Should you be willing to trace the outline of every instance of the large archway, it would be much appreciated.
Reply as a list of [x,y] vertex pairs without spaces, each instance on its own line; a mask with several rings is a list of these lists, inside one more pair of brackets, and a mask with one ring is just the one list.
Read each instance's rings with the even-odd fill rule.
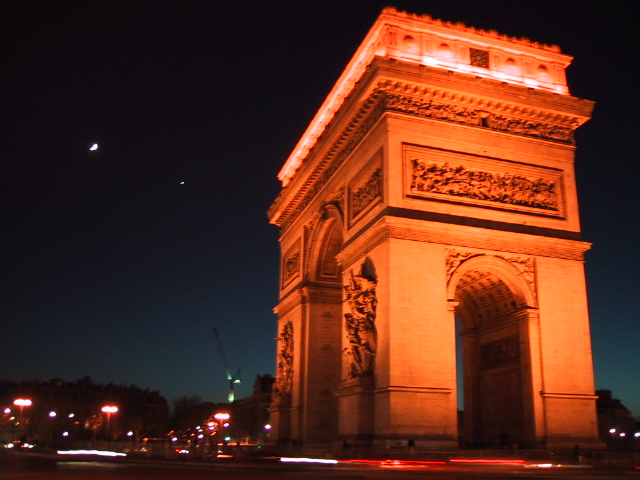
[[528,413],[531,407],[527,394],[530,381],[529,338],[526,328],[522,328],[522,322],[526,323],[534,300],[525,283],[521,281],[522,272],[509,261],[499,257],[478,254],[461,263],[451,278],[449,287],[450,297],[455,302],[461,340],[463,370],[464,412],[460,419],[462,423],[460,442],[462,446],[487,446],[510,447],[534,443]]

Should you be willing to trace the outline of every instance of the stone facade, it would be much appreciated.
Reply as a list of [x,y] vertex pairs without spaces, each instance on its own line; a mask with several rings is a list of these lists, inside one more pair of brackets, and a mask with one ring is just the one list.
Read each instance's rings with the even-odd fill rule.
[[[270,222],[280,227],[282,259],[280,301],[275,310],[279,320],[277,387],[271,410],[272,440],[308,446],[352,445],[369,449],[413,441],[417,447],[451,447],[459,444],[492,445],[498,440],[534,447],[598,445],[594,387],[583,257],[591,245],[581,240],[574,168],[574,130],[589,119],[594,103],[570,96],[563,72],[572,59],[553,47],[385,8],[278,175],[284,187],[269,211]],[[458,439],[457,372],[464,376],[464,432]],[[456,368],[456,335],[460,336],[463,368]]]

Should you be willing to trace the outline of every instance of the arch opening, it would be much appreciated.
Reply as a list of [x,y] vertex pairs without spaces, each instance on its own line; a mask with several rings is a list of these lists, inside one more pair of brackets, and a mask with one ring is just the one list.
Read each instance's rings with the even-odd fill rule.
[[505,275],[505,270],[493,268],[484,261],[473,262],[457,275],[453,298],[458,303],[455,310],[458,353],[458,364],[457,374],[464,377],[457,382],[462,385],[463,411],[459,416],[460,446],[513,448],[527,443],[525,392],[524,383],[526,379],[523,364],[528,341],[522,332],[520,320],[526,315],[527,301],[514,280]]

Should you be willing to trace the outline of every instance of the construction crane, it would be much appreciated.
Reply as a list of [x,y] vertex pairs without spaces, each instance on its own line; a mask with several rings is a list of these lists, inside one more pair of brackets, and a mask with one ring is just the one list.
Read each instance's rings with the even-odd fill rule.
[[234,390],[234,385],[241,383],[240,376],[240,368],[234,377],[230,372],[226,358],[221,340],[218,331],[214,326],[213,330],[214,336],[217,342],[225,370],[226,374],[226,378],[229,382],[229,392],[227,396],[228,402],[231,403],[235,400]]

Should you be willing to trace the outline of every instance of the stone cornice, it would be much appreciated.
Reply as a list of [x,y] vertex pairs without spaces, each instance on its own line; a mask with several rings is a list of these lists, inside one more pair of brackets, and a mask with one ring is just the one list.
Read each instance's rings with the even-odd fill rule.
[[476,249],[486,251],[556,258],[579,261],[583,261],[584,253],[591,247],[590,243],[576,240],[542,237],[534,235],[511,232],[500,232],[497,236],[495,230],[488,231],[487,235],[468,233],[468,226],[463,226],[443,229],[441,225],[436,223],[385,216],[369,227],[360,231],[358,235],[350,240],[338,256],[338,261],[345,267],[349,267],[387,239],[397,239]]
[[585,400],[596,401],[599,397],[598,395],[582,393],[554,393],[541,391],[540,394],[541,397],[550,399],[573,400],[578,400],[580,401]]
[[[331,146],[328,151],[317,163],[314,169],[297,189],[290,200],[286,202],[285,197],[289,194],[292,187],[284,188],[269,210],[268,215],[272,223],[285,229],[293,222],[338,169],[384,113],[384,104],[377,101],[378,94],[374,91],[364,103]],[[284,201],[287,205],[281,205]]]
[[407,393],[430,394],[440,394],[449,395],[453,393],[453,389],[445,387],[435,387],[413,386],[401,386],[391,385],[374,389],[374,394],[401,393]]

